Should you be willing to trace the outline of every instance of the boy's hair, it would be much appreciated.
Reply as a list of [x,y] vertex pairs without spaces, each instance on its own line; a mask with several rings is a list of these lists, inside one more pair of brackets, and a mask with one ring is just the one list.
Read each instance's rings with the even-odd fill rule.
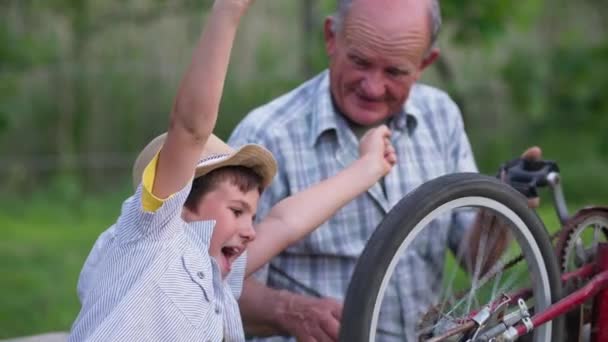
[[226,181],[238,187],[241,192],[245,193],[257,188],[259,195],[263,190],[263,180],[260,175],[250,168],[242,166],[225,166],[214,170],[203,176],[193,179],[192,187],[184,205],[191,210],[195,210],[201,198],[208,193],[216,189],[219,184]]

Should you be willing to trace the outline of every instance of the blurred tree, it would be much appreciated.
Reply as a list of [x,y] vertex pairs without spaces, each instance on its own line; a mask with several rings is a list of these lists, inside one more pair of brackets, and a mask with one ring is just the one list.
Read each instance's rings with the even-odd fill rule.
[[[515,27],[519,29],[529,28],[539,16],[544,0],[529,0],[515,4],[511,2],[499,0],[440,0],[442,10],[443,24],[440,41],[456,45],[461,48],[480,46],[491,47],[506,33],[509,28]],[[324,18],[321,14],[331,13],[335,8],[336,0],[324,0],[320,3],[316,0],[303,0],[302,5],[302,25],[305,38],[305,49],[303,55],[303,69],[306,75],[313,74],[326,67],[326,62],[323,41],[322,23]],[[468,120],[468,114],[466,102],[466,96],[461,90],[455,79],[455,75],[449,53],[447,49],[443,49],[440,57],[434,65],[444,87],[461,107],[466,122]]]
[[[608,86],[608,40],[592,47],[580,43],[575,45],[561,45],[536,55],[525,51],[517,51],[503,69],[503,77],[509,88],[513,105],[517,110],[519,120],[525,120],[528,124],[521,134],[541,134],[545,132],[564,134],[574,139],[578,139],[577,135],[595,137],[595,143],[585,147],[599,155],[608,155],[608,144],[606,132],[608,131],[608,98],[604,95]],[[574,127],[577,132],[573,132]]]
[[[99,153],[133,153],[152,133],[161,129],[192,40],[200,28],[200,16],[213,1],[187,0],[140,0],[133,2],[114,0],[2,0],[0,4],[0,139],[5,144],[23,136],[33,137],[16,146],[0,147],[0,153],[29,155],[48,154],[50,159],[40,158],[41,169],[55,170],[54,157],[60,156],[60,174],[78,168],[78,175],[85,175],[81,158]],[[444,24],[440,37],[441,57],[429,74],[432,81],[452,95],[462,107],[481,166],[494,165],[531,139],[525,135],[540,127],[557,132],[570,122],[591,136],[594,154],[606,153],[608,142],[598,136],[604,121],[605,103],[599,91],[605,87],[605,42],[607,1],[585,0],[571,5],[565,0],[531,0],[515,4],[498,0],[441,0]],[[242,32],[247,39],[238,44],[233,71],[241,68],[248,75],[230,74],[225,98],[240,101],[222,101],[223,120],[218,123],[218,132],[226,137],[236,122],[253,107],[281,94],[327,66],[322,30],[324,17],[335,10],[335,0],[304,0],[291,3],[257,3],[245,29],[256,32]],[[557,28],[562,22],[572,22],[573,28],[593,22],[593,29],[577,35]],[[129,155],[117,159],[93,161],[110,165],[126,165]],[[483,61],[483,66],[468,58],[475,54]],[[585,113],[567,121],[570,112]],[[33,170],[37,168],[17,167],[14,170]],[[520,141],[507,137],[521,136]]]

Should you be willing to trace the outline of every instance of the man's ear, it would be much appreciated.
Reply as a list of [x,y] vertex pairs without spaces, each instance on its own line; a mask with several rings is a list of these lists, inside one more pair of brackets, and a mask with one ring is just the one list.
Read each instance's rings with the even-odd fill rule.
[[422,61],[419,70],[421,71],[428,67],[429,66],[438,59],[440,55],[440,51],[439,48],[433,47],[425,56]]
[[334,31],[334,19],[331,15],[325,18],[324,27],[324,35],[326,51],[327,55],[330,56],[334,54],[336,42],[336,34]]

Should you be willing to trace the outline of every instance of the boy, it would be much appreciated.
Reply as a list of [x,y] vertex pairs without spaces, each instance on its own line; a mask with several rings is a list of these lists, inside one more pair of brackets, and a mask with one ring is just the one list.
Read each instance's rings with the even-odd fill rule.
[[[121,214],[116,223],[98,239],[84,266],[78,288],[83,307],[72,328],[70,340],[179,341],[243,341],[244,337],[236,300],[244,277],[254,271],[283,249],[308,233],[327,219],[341,206],[368,188],[389,171],[395,161],[394,151],[388,142],[389,130],[384,126],[370,131],[361,141],[360,158],[335,176],[276,205],[266,217],[253,228],[257,203],[262,190],[271,182],[276,170],[274,158],[268,151],[258,145],[249,145],[233,150],[212,134],[216,119],[231,48],[239,21],[251,2],[244,0],[216,0],[179,91],[171,114],[168,133],[155,139],[141,152],[134,165],[135,194],[124,202]],[[242,254],[248,249],[247,260]]]

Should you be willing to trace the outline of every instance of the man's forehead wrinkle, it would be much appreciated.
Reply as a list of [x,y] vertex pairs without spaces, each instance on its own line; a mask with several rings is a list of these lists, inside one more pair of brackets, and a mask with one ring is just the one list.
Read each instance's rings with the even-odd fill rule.
[[372,33],[377,35],[377,38],[383,38],[386,43],[380,45],[387,46],[401,44],[413,44],[404,48],[408,49],[417,48],[420,44],[426,50],[431,35],[429,21],[429,0],[353,0],[351,7],[345,16],[343,26],[345,32],[347,27],[363,29],[363,33]]
[[428,0],[352,0],[351,9],[355,9],[356,8],[363,11],[369,11],[375,8],[381,8],[389,12],[397,13],[402,12],[406,13],[411,11],[413,6],[417,6],[421,5],[425,5],[421,7],[416,7],[416,9],[426,9],[428,6]]
[[349,20],[344,27],[344,37],[347,44],[360,50],[368,50],[390,56],[398,57],[415,55],[417,50],[425,49],[426,43],[424,31],[415,29],[405,30],[389,35],[382,33],[374,26],[364,21],[358,20]]

